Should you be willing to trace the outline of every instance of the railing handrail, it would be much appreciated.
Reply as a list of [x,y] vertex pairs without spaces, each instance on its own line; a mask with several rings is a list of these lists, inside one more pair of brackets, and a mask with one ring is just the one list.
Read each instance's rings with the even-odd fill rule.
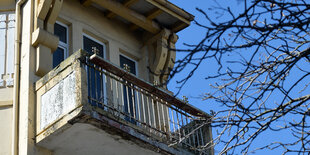
[[161,98],[163,100],[170,104],[171,104],[180,109],[192,115],[200,117],[209,118],[211,117],[206,113],[201,110],[200,110],[192,105],[188,104],[173,96],[169,94],[164,90],[160,88],[156,87],[155,87],[151,84],[143,80],[138,78],[134,75],[126,71],[111,63],[99,56],[95,54],[93,54],[90,58],[90,62],[119,77],[120,77],[137,86],[144,89],[150,93]]

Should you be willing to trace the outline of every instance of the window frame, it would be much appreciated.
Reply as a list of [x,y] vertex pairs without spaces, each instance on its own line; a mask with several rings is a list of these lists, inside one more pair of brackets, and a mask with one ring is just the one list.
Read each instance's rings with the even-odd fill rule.
[[[0,28],[4,31],[3,35],[4,34],[2,42],[3,46],[0,53],[2,55],[0,58],[0,88],[11,87],[15,86],[14,85],[14,81],[13,77],[14,73],[14,58],[15,52],[14,47],[15,49],[14,41],[15,43],[16,20],[16,16],[15,12],[9,11],[2,11],[4,12],[0,12],[0,15],[5,15],[5,19],[0,23],[4,22],[4,28]],[[6,75],[3,78],[2,75]],[[11,21],[12,22],[14,23],[12,25]],[[14,29],[13,30],[13,31],[10,30]]]
[[56,21],[57,24],[64,27],[65,29],[66,27],[66,42],[68,43],[65,43],[59,40],[58,47],[63,49],[64,51],[64,61],[67,57],[68,59],[69,53],[69,29],[68,25],[65,24],[59,21]]
[[[138,78],[138,72],[139,74],[138,69],[138,62],[134,59],[122,53],[120,53],[119,56],[122,56],[130,60],[131,62],[132,60],[135,64],[135,70],[136,74],[133,75],[136,75]],[[119,62],[119,66],[121,66],[121,62]]]
[[85,33],[83,33],[82,36],[82,49],[84,49],[83,37],[85,37],[89,38],[89,39],[94,41],[99,44],[103,46],[103,58],[106,59],[107,52],[106,54],[107,49],[105,48],[107,48],[106,43],[103,42]]

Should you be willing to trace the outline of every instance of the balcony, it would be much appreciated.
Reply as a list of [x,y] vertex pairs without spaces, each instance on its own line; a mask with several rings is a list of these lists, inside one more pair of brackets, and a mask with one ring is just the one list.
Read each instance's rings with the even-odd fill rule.
[[165,91],[140,79],[126,71],[95,55],[90,56],[82,50],[75,53],[46,75],[41,79],[36,82],[37,109],[36,143],[40,146],[52,150],[54,154],[103,154],[128,154],[128,152],[144,154],[213,154],[212,144],[210,144],[211,136],[210,119],[207,114],[185,102],[176,98]]

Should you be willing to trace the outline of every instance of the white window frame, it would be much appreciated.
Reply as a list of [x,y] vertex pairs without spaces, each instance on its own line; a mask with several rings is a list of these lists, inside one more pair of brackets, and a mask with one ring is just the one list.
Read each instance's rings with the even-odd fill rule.
[[85,33],[83,33],[82,38],[82,49],[84,49],[83,37],[85,36],[86,37],[90,39],[103,46],[103,58],[106,59],[106,44],[103,42]]
[[65,43],[59,40],[58,47],[64,50],[64,61],[67,57],[68,59],[69,53],[69,27],[65,24],[58,21],[56,21],[56,23],[66,28],[66,42],[68,43]]

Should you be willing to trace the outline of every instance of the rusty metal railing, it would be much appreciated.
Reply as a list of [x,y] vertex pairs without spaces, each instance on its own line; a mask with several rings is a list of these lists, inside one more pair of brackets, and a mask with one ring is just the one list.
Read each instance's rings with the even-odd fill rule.
[[209,125],[210,118],[207,114],[185,102],[176,98],[168,93],[164,90],[157,87],[136,77],[136,76],[116,66],[96,55],[91,56],[83,61],[86,67],[88,87],[88,100],[91,105],[99,107],[115,116],[124,120],[155,135],[166,142],[169,146],[178,145],[199,153],[207,154],[211,139]]

